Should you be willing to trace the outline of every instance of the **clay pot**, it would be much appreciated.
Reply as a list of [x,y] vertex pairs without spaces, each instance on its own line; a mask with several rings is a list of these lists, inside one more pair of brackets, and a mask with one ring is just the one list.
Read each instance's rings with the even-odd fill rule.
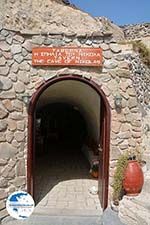
[[135,160],[129,160],[127,167],[125,170],[124,175],[123,185],[125,192],[126,190],[126,195],[131,196],[135,196],[139,194],[141,192],[144,181],[144,179],[143,172],[139,163]]
[[98,178],[98,172],[96,171],[92,171],[91,175],[95,178]]

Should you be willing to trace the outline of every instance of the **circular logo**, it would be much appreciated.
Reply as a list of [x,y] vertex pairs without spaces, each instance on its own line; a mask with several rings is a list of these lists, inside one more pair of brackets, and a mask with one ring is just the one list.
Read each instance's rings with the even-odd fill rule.
[[33,199],[31,195],[26,192],[22,191],[18,191],[16,192],[15,192],[10,195],[9,196],[6,202],[6,207],[9,214],[11,216],[16,219],[21,219],[19,220],[27,219],[32,213],[34,209],[35,204]]

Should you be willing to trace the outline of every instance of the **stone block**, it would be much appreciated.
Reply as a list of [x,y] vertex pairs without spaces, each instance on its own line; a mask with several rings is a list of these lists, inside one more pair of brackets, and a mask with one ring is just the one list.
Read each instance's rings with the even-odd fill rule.
[[29,76],[30,75],[26,73],[28,72],[20,71],[19,70],[18,76],[18,80],[26,84],[28,84],[30,81]]
[[0,148],[0,158],[3,159],[7,159],[11,158],[16,154],[17,150],[17,149],[11,146],[10,144],[6,143],[1,143]]
[[29,52],[32,52],[32,44],[31,40],[25,40],[25,41],[22,46],[23,47]]
[[15,132],[14,136],[15,138],[18,142],[22,142],[24,140],[25,136],[24,132],[23,132],[17,131],[19,132]]
[[134,147],[136,147],[137,142],[136,141],[136,140],[132,138],[128,140],[129,146]]
[[25,127],[25,125],[24,121],[18,121],[17,124],[17,129],[21,131],[24,131]]
[[12,54],[15,54],[13,55],[20,53],[21,53],[22,49],[22,46],[18,44],[14,44],[12,45],[11,46],[11,50]]
[[128,86],[129,86],[127,82],[121,82],[120,87],[122,91],[126,92],[128,88]]
[[15,169],[14,168],[12,169],[13,168],[8,166],[6,167],[5,167],[3,171],[2,170],[3,176],[4,178],[11,179],[15,177]]
[[20,54],[15,54],[14,57],[15,61],[20,64],[24,59],[24,57]]
[[9,130],[6,134],[6,139],[8,143],[11,143],[13,139],[14,135],[14,133],[10,131]]
[[23,102],[19,101],[21,100],[15,99],[17,100],[14,100],[12,104],[13,106],[14,111],[18,111],[22,112],[23,110]]
[[10,45],[12,44],[13,40],[12,36],[10,35],[9,34],[6,38],[6,42]]
[[127,93],[128,91],[129,96],[134,97],[136,96],[136,93],[134,88],[132,87],[133,88],[128,88]]
[[131,97],[133,98],[129,98],[128,103],[128,107],[131,108],[137,107],[137,98],[135,97]]
[[104,62],[104,67],[107,69],[114,69],[118,66],[116,61],[114,60],[108,60]]
[[15,131],[17,127],[17,124],[15,120],[9,119],[7,120],[8,124],[8,129],[11,131]]
[[25,86],[22,82],[18,81],[15,85],[14,83],[14,88],[17,93],[23,93],[25,90]]
[[118,146],[112,146],[110,153],[110,156],[111,160],[115,160],[119,158],[121,154],[121,153]]
[[126,139],[131,138],[131,132],[130,131],[126,131],[124,132],[120,132],[118,136],[119,136],[120,139]]
[[121,69],[125,69],[129,70],[129,64],[127,62],[123,61],[124,62],[119,62],[118,67]]
[[0,211],[0,218],[2,219],[6,217],[7,215],[8,217],[8,213],[6,209],[4,209]]
[[103,57],[106,59],[111,59],[113,56],[112,52],[109,50],[105,51],[103,51]]
[[12,73],[17,73],[19,69],[19,64],[16,62],[12,65],[11,70]]
[[15,73],[11,73],[9,76],[10,79],[14,82],[18,81],[17,80],[17,75]]
[[116,43],[110,43],[109,46],[112,52],[115,53],[120,53],[121,51],[121,47]]
[[11,89],[12,85],[12,82],[9,78],[5,77],[1,77],[0,82],[0,90],[7,90]]
[[40,35],[36,35],[32,37],[32,43],[39,45],[42,45],[45,39],[45,37]]
[[120,128],[121,132],[123,132],[130,131],[131,129],[131,125],[128,123],[123,123],[121,126],[121,130]]
[[26,62],[24,60],[19,66],[20,70],[29,71],[30,71],[31,66]]
[[5,66],[1,66],[0,69],[0,75],[7,76],[9,72],[9,68],[6,64]]
[[28,51],[24,48],[22,48],[22,56],[25,57],[28,55]]
[[15,177],[14,183],[13,181],[14,186],[18,187],[22,187],[20,186],[25,185],[26,181],[25,177],[17,177],[16,179]]
[[8,184],[8,183],[7,179],[6,179],[2,177],[0,179],[0,188],[6,188]]
[[22,114],[23,113],[17,112],[13,112],[10,114],[10,118],[16,120],[22,120],[24,118]]
[[119,133],[121,125],[122,124],[116,121],[112,121],[111,126],[111,130],[115,133]]
[[[12,59],[12,55],[11,52],[3,52],[3,56],[8,60]],[[8,64],[8,61],[7,62]]]
[[10,68],[14,63],[15,62],[14,59],[8,59],[7,62],[7,64]]
[[6,206],[6,204],[4,200],[1,200],[0,203],[0,210],[4,209]]
[[1,34],[5,37],[7,37],[9,35],[9,31],[4,29],[2,29]]
[[6,59],[2,56],[1,58],[0,56],[0,66],[5,66],[6,62]]
[[13,110],[12,104],[10,100],[8,99],[4,100],[2,102],[5,108],[10,112],[14,111]]
[[0,159],[0,166],[5,166],[6,165],[8,161],[5,159]]
[[5,189],[0,189],[0,200],[7,198],[8,195],[7,194],[5,191]]
[[4,120],[0,120],[0,131],[3,131],[7,129],[7,125],[8,125],[6,121]]
[[9,51],[10,49],[10,45],[5,42],[6,41],[1,41],[0,44],[0,49],[3,51]]
[[16,174],[18,177],[21,176],[25,176],[26,172],[25,166],[25,162],[24,159],[20,159],[17,164],[16,169]]
[[130,75],[130,71],[125,69],[120,69],[116,70],[116,75],[120,77],[121,78],[130,78],[131,76]]
[[132,130],[132,134],[133,138],[140,138],[142,134],[140,133],[142,132],[133,132]]
[[23,43],[25,39],[23,39],[25,38],[19,35],[16,35],[12,38],[18,42]]
[[12,141],[12,146],[16,148],[18,148],[20,145],[20,143],[19,143],[15,140]]
[[139,127],[141,127],[141,121],[140,121],[133,119],[131,122],[132,126]]
[[104,51],[109,50],[109,45],[105,43],[101,43],[103,44],[100,44],[100,46]]
[[2,132],[0,132],[0,142],[5,142],[6,140],[6,134]]
[[0,119],[1,119],[5,118],[8,114],[8,113],[2,104],[0,102]]

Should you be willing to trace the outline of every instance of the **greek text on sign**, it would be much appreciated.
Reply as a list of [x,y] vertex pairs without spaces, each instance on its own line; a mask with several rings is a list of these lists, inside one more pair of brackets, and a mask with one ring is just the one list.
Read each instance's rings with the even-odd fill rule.
[[68,47],[54,48],[50,47],[52,48],[33,48],[32,51],[32,65],[35,66],[94,66],[92,67],[101,66],[102,64],[102,52],[101,48],[84,48]]

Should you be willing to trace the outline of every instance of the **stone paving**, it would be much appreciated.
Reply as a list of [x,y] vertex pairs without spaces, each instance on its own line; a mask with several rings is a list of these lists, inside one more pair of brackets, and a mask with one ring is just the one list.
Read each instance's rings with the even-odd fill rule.
[[89,168],[90,170],[89,164],[86,160],[82,152],[75,149],[71,149],[67,148],[68,149],[62,151],[55,149],[52,153],[52,155],[48,154],[37,159],[36,163],[37,167],[36,166],[35,196],[35,200],[37,204],[36,208],[36,212],[42,212],[43,208],[49,211],[49,213],[53,211],[53,209],[58,210],[62,209],[67,210],[79,210],[81,213],[81,210],[91,210],[96,212],[101,210],[100,202],[97,194],[95,195],[91,194],[89,190],[92,186],[98,187],[98,182],[95,178],[94,180],[89,173]]
[[144,185],[142,189],[142,191],[138,196],[132,197],[124,196],[124,197],[121,202],[120,200],[119,209],[119,216],[122,222],[123,222],[127,225],[150,225],[150,170],[148,170],[144,175]]

